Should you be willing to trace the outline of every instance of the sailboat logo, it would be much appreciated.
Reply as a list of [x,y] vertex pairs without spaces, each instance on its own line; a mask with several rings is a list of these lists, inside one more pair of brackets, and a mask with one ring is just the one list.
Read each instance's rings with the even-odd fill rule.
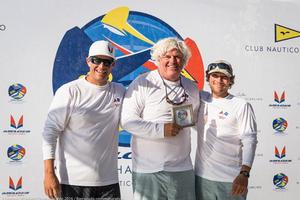
[[[94,41],[101,40],[109,41],[115,48],[115,53],[117,61],[110,77],[110,81],[120,83],[127,87],[139,74],[157,69],[157,67],[151,59],[150,51],[154,43],[161,39],[168,37],[175,37],[183,41],[190,48],[191,54],[191,58],[183,70],[182,75],[195,82],[200,90],[204,87],[204,67],[200,51],[197,44],[192,38],[188,37],[183,38],[177,31],[165,22],[158,18],[149,14],[136,11],[132,11],[127,7],[117,7],[98,17],[89,22],[81,28],[76,26],[66,32],[58,48],[55,59],[53,69],[53,92],[55,93],[60,86],[66,83],[74,80],[83,75],[87,74],[88,70],[85,59],[88,55],[88,51],[90,46]],[[119,146],[130,146],[130,134],[127,135],[126,131],[122,130],[120,134]]]

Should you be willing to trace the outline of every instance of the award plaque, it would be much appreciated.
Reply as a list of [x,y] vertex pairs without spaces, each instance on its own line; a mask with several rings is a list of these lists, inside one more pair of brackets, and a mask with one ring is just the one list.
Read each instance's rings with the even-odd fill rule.
[[175,123],[180,126],[183,127],[187,127],[194,126],[195,124],[193,120],[193,109],[191,104],[187,105],[185,105],[173,107],[172,110],[173,114],[174,122]]

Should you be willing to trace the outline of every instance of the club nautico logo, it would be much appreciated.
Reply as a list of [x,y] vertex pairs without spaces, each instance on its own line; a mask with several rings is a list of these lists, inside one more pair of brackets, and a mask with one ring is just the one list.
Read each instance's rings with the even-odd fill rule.
[[283,26],[283,25],[276,24],[274,25],[275,29],[275,42],[280,42],[286,40],[292,39],[295,38],[300,37],[300,31],[294,30],[294,29]]
[[294,39],[296,43],[294,44],[298,44],[297,41],[299,41],[300,33],[300,31],[282,25],[276,24],[274,24],[274,38],[276,45],[268,44],[269,45],[257,44],[246,44],[243,49],[247,52],[252,52],[261,53],[263,52],[275,54],[287,54],[296,55],[300,53],[300,49],[299,46],[289,46],[291,45],[286,46],[284,41]]

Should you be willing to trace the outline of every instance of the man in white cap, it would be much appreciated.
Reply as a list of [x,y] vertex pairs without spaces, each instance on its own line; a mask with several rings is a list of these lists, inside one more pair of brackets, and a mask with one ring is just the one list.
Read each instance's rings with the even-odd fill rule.
[[198,200],[245,200],[247,195],[248,179],[250,175],[250,170],[254,159],[257,141],[257,129],[255,116],[251,105],[244,100],[236,97],[229,93],[228,91],[234,83],[234,77],[232,67],[228,62],[221,60],[208,65],[206,72],[206,77],[211,89],[211,93],[201,92],[201,105],[199,110],[198,127],[198,140],[195,163],[196,185],[196,196]]
[[88,58],[86,60],[89,70],[88,74],[83,78],[75,80],[63,85],[57,90],[49,110],[43,133],[44,180],[44,187],[46,195],[50,198],[74,199],[78,198],[89,199],[105,198],[106,199],[116,199],[120,198],[120,192],[118,180],[117,161],[118,136],[120,109],[125,91],[123,85],[107,81],[115,63],[114,49],[110,43],[106,41],[96,41],[90,46]]

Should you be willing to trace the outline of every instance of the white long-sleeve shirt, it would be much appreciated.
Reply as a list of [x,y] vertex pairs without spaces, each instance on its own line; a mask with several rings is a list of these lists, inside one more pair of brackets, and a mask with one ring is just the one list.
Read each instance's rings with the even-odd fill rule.
[[199,111],[198,130],[198,144],[196,153],[195,168],[195,174],[209,180],[225,182],[232,182],[237,175],[238,175],[242,165],[246,165],[251,167],[254,159],[257,141],[257,127],[254,113],[251,105],[244,100],[231,95],[224,98],[212,98],[211,94],[206,92],[201,92],[201,103]]
[[[125,91],[125,89],[122,85],[114,83],[108,83],[103,86],[98,86],[89,82],[83,78],[68,83],[64,85],[57,90],[49,110],[43,133],[43,154],[44,160],[49,159],[56,159],[58,173],[57,173],[60,183],[64,184],[84,186],[100,186],[118,183],[117,161],[118,135],[119,122],[121,105]],[[58,140],[58,149],[55,148]],[[55,155],[57,149],[58,155]]]
[[[142,74],[134,80],[128,88],[124,99],[121,116],[121,127],[133,134],[132,135],[131,145],[132,149],[132,163],[133,171],[144,173],[152,173],[160,171],[183,171],[192,169],[192,164],[190,156],[191,145],[190,128],[184,128],[176,137],[164,137],[164,124],[173,121],[172,110],[172,105],[166,102],[166,94],[163,82],[157,70]],[[196,121],[199,105],[199,92],[195,84],[182,76],[182,88],[179,81],[175,82],[164,80],[167,85],[167,89],[168,97],[172,100],[179,102],[183,101],[184,89],[188,96],[187,101],[182,105],[193,104],[193,117]]]

